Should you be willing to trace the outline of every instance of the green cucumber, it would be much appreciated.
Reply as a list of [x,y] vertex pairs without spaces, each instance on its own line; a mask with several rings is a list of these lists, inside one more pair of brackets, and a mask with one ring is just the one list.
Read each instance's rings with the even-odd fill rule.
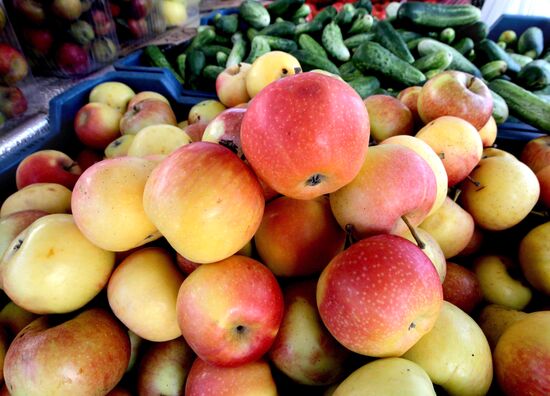
[[362,74],[361,71],[357,69],[352,61],[348,61],[339,66],[338,70],[339,68],[340,75],[344,81],[350,81],[358,78],[363,76],[363,72]]
[[147,56],[151,62],[153,66],[162,68],[167,69],[182,85],[184,82],[184,80],[172,66],[158,46],[154,45],[148,45],[144,50],[144,52]]
[[323,46],[329,55],[338,60],[342,62],[345,62],[349,60],[351,56],[349,49],[345,45],[343,39],[342,33],[340,28],[335,22],[331,22],[324,27],[321,38]]
[[374,24],[374,19],[371,14],[367,14],[360,16],[356,17],[347,33],[349,35],[353,35],[355,34],[369,32]]
[[337,75],[341,74],[340,73],[338,67],[327,58],[326,57],[315,54],[303,49],[299,49],[290,53],[299,61],[299,62],[302,67],[306,70],[321,69]]
[[238,64],[243,61],[243,59],[246,53],[246,43],[241,33],[238,32],[233,35],[231,39],[233,43],[232,48],[227,60],[226,67],[229,67]]
[[256,59],[262,55],[271,51],[271,47],[270,47],[268,39],[265,38],[265,36],[256,36],[252,41],[250,51],[247,58],[244,62],[252,64]]
[[509,111],[508,106],[506,102],[502,97],[492,90],[489,90],[493,98],[493,108],[492,115],[498,125],[505,123],[509,116]]
[[225,68],[226,64],[227,64],[228,54],[220,51],[216,53],[216,62],[218,66],[221,66]]
[[544,39],[542,30],[536,26],[531,26],[524,31],[520,36],[518,40],[517,47],[519,53],[529,56],[534,59],[538,58],[542,53],[544,46]]
[[477,67],[460,53],[452,47],[448,45],[432,39],[427,38],[420,41],[417,48],[420,55],[424,56],[435,51],[443,49],[448,50],[452,55],[453,59],[449,69],[462,71],[473,75],[477,77],[481,77],[481,73]]
[[177,69],[183,81],[185,81],[186,77],[186,67],[185,69],[187,55],[184,53],[177,55],[176,61]]
[[425,72],[425,75],[428,80],[434,77],[444,71],[445,70],[439,69],[432,69]]
[[229,55],[231,51],[231,48],[214,44],[210,44],[204,46],[200,48],[202,52],[206,55],[207,58],[211,58],[216,57],[218,52],[222,52],[226,54],[227,55]]
[[496,78],[500,77],[506,73],[507,69],[507,63],[502,60],[495,60],[486,63],[480,67],[480,70],[484,79],[490,81]]
[[201,50],[197,49],[193,49],[187,53],[186,63],[186,70],[189,70],[191,76],[194,77],[200,76],[203,69],[206,65],[206,58],[204,54]]
[[425,37],[421,34],[417,32],[401,29],[396,29],[397,32],[406,43],[414,39],[422,38]]
[[521,67],[523,67],[529,63],[533,61],[533,59],[532,58],[521,54],[515,53],[509,53],[510,57],[516,61]]
[[347,82],[359,95],[363,99],[374,94],[380,87],[380,82],[376,77],[372,76],[361,76]]
[[447,44],[450,44],[455,40],[456,34],[454,29],[449,27],[442,30],[439,35],[439,40]]
[[453,57],[451,53],[444,49],[442,49],[437,51],[430,53],[414,61],[412,65],[421,71],[424,72],[434,69],[444,70],[448,68],[452,62]]
[[320,11],[311,21],[303,24],[297,25],[295,33],[298,36],[303,33],[312,33],[321,32],[326,24],[328,24],[337,14],[337,10],[332,6],[327,6]]
[[277,50],[285,52],[290,52],[296,50],[298,47],[297,43],[293,40],[287,39],[280,37],[265,35],[260,35],[260,34],[255,37],[261,37],[265,39],[269,45],[271,50]]
[[397,16],[399,20],[419,26],[430,28],[443,28],[467,25],[479,21],[481,17],[481,13],[480,9],[472,5],[450,5],[429,3],[417,2],[407,2],[400,5]]
[[241,17],[251,26],[257,29],[261,29],[269,25],[271,21],[270,15],[268,11],[259,1],[251,0],[244,0],[239,7],[239,12]]
[[516,80],[518,84],[531,91],[543,89],[550,85],[550,63],[542,59],[537,59],[524,66],[517,75]]
[[370,32],[366,33],[360,33],[350,36],[344,40],[344,44],[351,50],[356,48],[364,42],[366,41],[370,41],[374,39],[374,33]]
[[350,3],[346,3],[338,13],[334,19],[335,22],[341,27],[346,27],[351,24],[355,15],[356,11],[355,7]]
[[373,12],[372,11],[373,7],[371,0],[357,0],[353,5],[358,9],[364,9],[369,13]]
[[201,73],[202,77],[203,77],[209,80],[215,81],[218,75],[225,70],[225,68],[217,65],[206,65],[203,69]]
[[322,45],[318,43],[315,39],[308,34],[304,33],[298,37],[298,41],[299,47],[310,52],[319,56],[328,57],[326,52]]
[[414,62],[414,58],[408,48],[405,42],[399,34],[388,21],[381,20],[373,26],[374,40],[403,60],[410,63]]
[[365,42],[357,48],[352,58],[354,64],[359,70],[365,74],[369,74],[372,72],[378,73],[406,86],[415,85],[422,85],[426,80],[425,75],[413,66],[395,55],[376,42]]
[[498,42],[503,42],[509,45],[516,43],[517,39],[517,35],[515,31],[513,30],[505,30],[499,35]]
[[471,24],[455,28],[455,40],[459,40],[465,37],[471,38],[474,42],[478,42],[484,39],[488,36],[488,32],[489,30],[488,25],[482,21],[478,21]]
[[498,60],[502,60],[506,62],[508,71],[514,75],[519,72],[521,68],[519,64],[503,49],[499,46],[493,41],[489,39],[484,39],[475,45],[476,55],[480,61],[487,62]]
[[418,37],[420,38],[413,39],[407,42],[407,46],[410,51],[416,51],[419,43],[423,40],[427,38],[425,37]]
[[293,13],[305,3],[305,0],[276,0],[266,5],[266,8],[272,18],[282,17]]
[[287,21],[283,21],[281,22],[277,22],[270,25],[258,31],[258,34],[263,35],[273,36],[293,38],[296,29],[296,25],[294,23]]
[[463,37],[465,38],[460,39],[453,47],[459,52],[463,55],[467,55],[470,51],[474,49],[474,43],[472,39],[468,37]]
[[224,34],[231,35],[237,31],[239,23],[239,18],[238,14],[231,14],[223,15],[219,13],[214,16],[213,20],[215,28],[216,28],[216,32]]
[[259,31],[257,29],[250,27],[246,30],[246,37],[250,43],[257,34],[258,36]]
[[311,13],[311,9],[309,5],[307,4],[302,4],[293,14],[291,17],[292,22],[293,21],[302,18],[306,18]]
[[509,108],[511,115],[545,132],[550,132],[550,104],[546,102],[536,95],[514,83],[500,79],[495,79],[489,83],[489,88],[494,91],[505,100]]
[[216,34],[213,28],[208,29],[204,29],[200,31],[197,31],[197,33],[186,48],[186,53],[194,49],[202,47],[213,42],[217,35]]

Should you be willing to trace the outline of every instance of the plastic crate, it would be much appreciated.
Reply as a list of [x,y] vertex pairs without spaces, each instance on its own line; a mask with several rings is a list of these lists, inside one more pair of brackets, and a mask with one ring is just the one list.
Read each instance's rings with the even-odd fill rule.
[[26,156],[36,151],[44,149],[56,149],[67,153],[73,156],[83,147],[74,134],[73,122],[78,110],[88,102],[89,93],[97,85],[104,82],[115,81],[127,84],[136,92],[148,90],[160,93],[169,100],[178,120],[186,119],[189,109],[201,100],[196,98],[182,96],[165,73],[110,72],[100,77],[84,81],[52,99],[49,106],[49,129],[47,133],[38,133],[34,136],[26,137],[24,145],[18,145],[16,149],[4,152],[0,146],[0,173],[0,185],[3,191],[11,187],[14,180],[16,167]]

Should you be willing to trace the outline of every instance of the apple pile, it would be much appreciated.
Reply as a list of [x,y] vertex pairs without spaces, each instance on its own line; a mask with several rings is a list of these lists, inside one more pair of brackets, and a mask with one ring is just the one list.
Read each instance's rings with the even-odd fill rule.
[[[166,25],[161,14],[161,3],[155,0],[107,0],[108,7],[109,7],[116,24],[117,34],[122,44],[137,40],[141,40],[159,33],[165,30]],[[176,21],[181,11],[185,12],[185,4],[180,2],[174,2],[177,4],[170,10],[174,13],[173,17]]]
[[550,387],[550,316],[548,301],[550,290],[550,220],[531,211],[548,212],[550,141],[546,136],[529,141],[519,155],[494,147],[497,133],[492,117],[492,98],[483,81],[460,72],[442,72],[420,87],[404,90],[399,98],[375,95],[364,101],[345,81],[324,72],[299,73],[299,68],[271,69],[259,58],[243,72],[232,70],[218,78],[219,100],[207,100],[194,105],[186,115],[174,112],[168,99],[154,92],[135,92],[125,84],[110,81],[96,86],[74,120],[75,133],[86,148],[74,161],[65,153],[49,149],[29,155],[16,169],[17,189],[0,206],[0,284],[8,300],[0,315],[4,386],[11,395],[100,394],[272,395],[305,392],[328,395],[381,394],[434,395],[441,390],[452,395],[483,395],[493,391],[513,395],[544,395]]

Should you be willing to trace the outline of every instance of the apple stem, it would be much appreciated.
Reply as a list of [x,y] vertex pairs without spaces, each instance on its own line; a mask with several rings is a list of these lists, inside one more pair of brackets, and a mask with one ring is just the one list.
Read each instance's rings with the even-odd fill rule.
[[347,224],[345,227],[346,236],[345,241],[345,248],[346,248],[354,244],[356,241],[355,237],[353,235],[354,228],[352,224]]
[[467,176],[467,178],[465,178],[477,187],[480,187],[481,185],[482,184],[478,181],[474,180],[471,176]]
[[445,154],[446,153],[442,152],[438,154],[439,158],[443,160],[444,158],[445,160]]
[[462,190],[460,189],[456,189],[455,192],[453,199],[454,202],[456,203],[460,195]]
[[550,212],[548,211],[538,211],[532,210],[530,213],[537,216],[544,217],[550,217]]
[[411,225],[407,218],[404,215],[400,217],[404,222],[410,231],[417,244],[420,249],[424,249],[425,248],[425,244],[421,239],[417,233],[415,228]]

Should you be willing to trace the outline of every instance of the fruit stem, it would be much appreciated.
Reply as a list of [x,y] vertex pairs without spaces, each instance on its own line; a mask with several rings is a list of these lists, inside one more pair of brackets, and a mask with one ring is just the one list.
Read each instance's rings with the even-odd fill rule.
[[404,222],[410,231],[417,244],[420,249],[424,249],[425,248],[425,244],[420,238],[415,229],[410,223],[404,214],[401,218]]
[[352,224],[347,224],[345,227],[346,236],[345,241],[345,248],[347,248],[352,245],[356,242],[356,240],[353,235],[354,228]]
[[472,183],[477,187],[480,187],[481,185],[482,184],[478,181],[474,180],[471,176],[467,176],[467,178],[466,179]]
[[544,217],[550,217],[550,212],[548,211],[538,211],[532,210],[530,213],[537,216]]
[[455,192],[453,199],[454,202],[456,203],[462,191],[461,189],[456,189]]

